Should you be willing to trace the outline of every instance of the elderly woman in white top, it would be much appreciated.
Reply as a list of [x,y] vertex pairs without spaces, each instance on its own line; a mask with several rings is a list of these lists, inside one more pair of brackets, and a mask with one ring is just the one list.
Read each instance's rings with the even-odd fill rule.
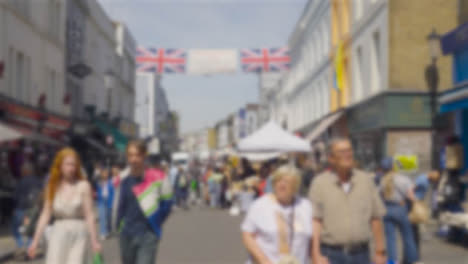
[[272,176],[273,188],[273,193],[267,194],[256,200],[249,210],[241,228],[243,233],[243,242],[249,253],[248,264],[254,263],[263,264],[303,264],[310,263],[309,255],[312,232],[312,207],[309,201],[297,195],[300,188],[301,178],[298,170],[291,166],[284,166],[277,169]]

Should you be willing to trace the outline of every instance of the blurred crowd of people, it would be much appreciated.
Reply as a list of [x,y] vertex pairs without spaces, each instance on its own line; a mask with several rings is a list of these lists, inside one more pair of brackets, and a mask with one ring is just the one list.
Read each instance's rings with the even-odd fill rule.
[[[249,253],[249,263],[274,264],[290,264],[309,263],[312,258],[314,264],[371,263],[371,256],[376,264],[399,263],[399,255],[403,255],[402,264],[421,263],[421,231],[430,218],[445,210],[452,210],[459,202],[445,186],[451,186],[450,171],[431,171],[410,178],[401,168],[401,163],[389,157],[384,159],[374,174],[357,169],[351,142],[343,138],[330,141],[326,162],[322,164],[308,154],[289,154],[265,161],[252,161],[234,156],[225,156],[205,161],[195,159],[183,162],[162,160],[160,156],[147,156],[144,142],[131,142],[126,151],[126,160],[98,161],[86,171],[77,153],[68,147],[59,151],[46,169],[44,157],[26,156],[19,170],[20,177],[16,180],[9,171],[3,158],[1,164],[1,223],[10,220],[19,258],[34,258],[43,243],[46,254],[46,263],[85,263],[89,247],[98,253],[101,249],[100,243],[112,235],[119,233],[122,263],[154,263],[157,246],[161,238],[162,226],[170,213],[172,206],[182,209],[198,208],[227,209],[231,215],[245,216],[242,226],[243,242]],[[401,234],[403,254],[397,252],[397,232]],[[94,225],[97,211],[98,228]],[[370,243],[372,239],[374,244],[372,253]]]
[[[341,138],[330,141],[327,151],[326,164],[318,165],[315,161],[299,156],[294,157],[296,162],[276,160],[257,165],[256,176],[244,180],[244,187],[238,197],[242,211],[247,213],[242,226],[244,244],[250,254],[249,263],[310,263],[309,257],[313,259],[312,263],[327,264],[353,263],[358,264],[372,263],[392,264],[397,263],[409,264],[421,263],[421,232],[427,232],[427,224],[431,218],[445,211],[460,207],[462,201],[450,182],[450,166],[443,171],[436,170],[417,174],[405,171],[399,161],[389,157],[383,159],[378,169],[373,173],[360,170],[354,157],[352,145],[349,139]],[[401,238],[403,252],[398,254],[397,236],[398,232]],[[374,252],[370,252],[372,239]]]

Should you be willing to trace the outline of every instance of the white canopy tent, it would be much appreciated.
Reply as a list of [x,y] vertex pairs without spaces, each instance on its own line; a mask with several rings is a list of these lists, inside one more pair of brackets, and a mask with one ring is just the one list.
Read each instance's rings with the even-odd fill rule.
[[274,153],[295,152],[311,152],[311,146],[309,142],[290,133],[282,128],[273,121],[270,121],[251,135],[240,141],[237,146],[239,152],[257,152],[255,153],[264,152]]
[[241,152],[237,154],[240,156],[240,157],[248,159],[250,161],[266,161],[272,159],[277,158],[281,156],[281,152]]

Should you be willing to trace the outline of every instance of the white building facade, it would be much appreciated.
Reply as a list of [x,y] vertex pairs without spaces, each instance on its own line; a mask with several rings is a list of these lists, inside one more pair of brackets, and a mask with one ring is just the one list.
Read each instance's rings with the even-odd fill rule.
[[330,109],[329,99],[329,90],[332,79],[330,74],[332,65],[329,55],[331,43],[331,10],[330,1],[326,0],[320,0],[316,1],[309,1],[302,16],[296,26],[290,38],[289,45],[291,52],[291,70],[283,79],[281,88],[277,94],[276,108],[280,112],[275,114],[281,124],[289,130],[294,131],[300,130],[310,124],[319,120],[328,113]]
[[161,78],[158,74],[143,72],[136,72],[135,103],[135,121],[139,126],[139,138],[160,137],[161,126],[167,119],[169,115],[169,106],[165,92],[161,84]]
[[96,115],[106,115],[111,118],[116,117],[116,110],[112,111],[112,94],[111,89],[117,86],[118,81],[116,77],[119,71],[119,65],[116,52],[116,43],[114,27],[112,22],[98,2],[94,0],[87,0],[89,14],[86,19],[85,42],[85,52],[84,59],[87,65],[91,66],[92,70],[91,74],[84,79],[84,104],[87,106],[94,106]]
[[351,22],[352,28],[351,58],[352,64],[351,68],[352,94],[352,104],[356,104],[370,97],[387,89],[388,87],[388,24],[389,17],[388,4],[388,0],[358,0],[353,1]]
[[259,77],[259,100],[258,121],[259,125],[264,124],[271,119],[275,119],[273,115],[273,108],[272,110],[275,95],[280,85],[282,76],[283,77],[284,73],[272,72],[262,72]]
[[128,135],[135,137],[137,136],[136,128],[134,120],[135,100],[135,62],[136,42],[130,32],[124,24],[119,22],[114,22],[116,45],[117,62],[116,85],[111,88],[111,106],[110,115],[120,119],[119,127],[121,131]]
[[26,1],[11,0],[7,1],[0,1],[0,61],[4,68],[4,73],[0,80],[0,94],[23,104],[37,107],[41,101],[46,111],[66,116],[70,115],[70,106],[64,102],[65,93],[65,24],[66,6],[63,0]]

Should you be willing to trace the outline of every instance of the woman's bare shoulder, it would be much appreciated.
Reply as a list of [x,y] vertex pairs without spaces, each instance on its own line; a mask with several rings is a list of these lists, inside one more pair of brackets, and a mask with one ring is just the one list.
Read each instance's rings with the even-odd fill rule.
[[86,193],[90,193],[91,191],[91,187],[90,183],[86,180],[80,180],[77,185],[78,185],[78,187],[82,192]]

